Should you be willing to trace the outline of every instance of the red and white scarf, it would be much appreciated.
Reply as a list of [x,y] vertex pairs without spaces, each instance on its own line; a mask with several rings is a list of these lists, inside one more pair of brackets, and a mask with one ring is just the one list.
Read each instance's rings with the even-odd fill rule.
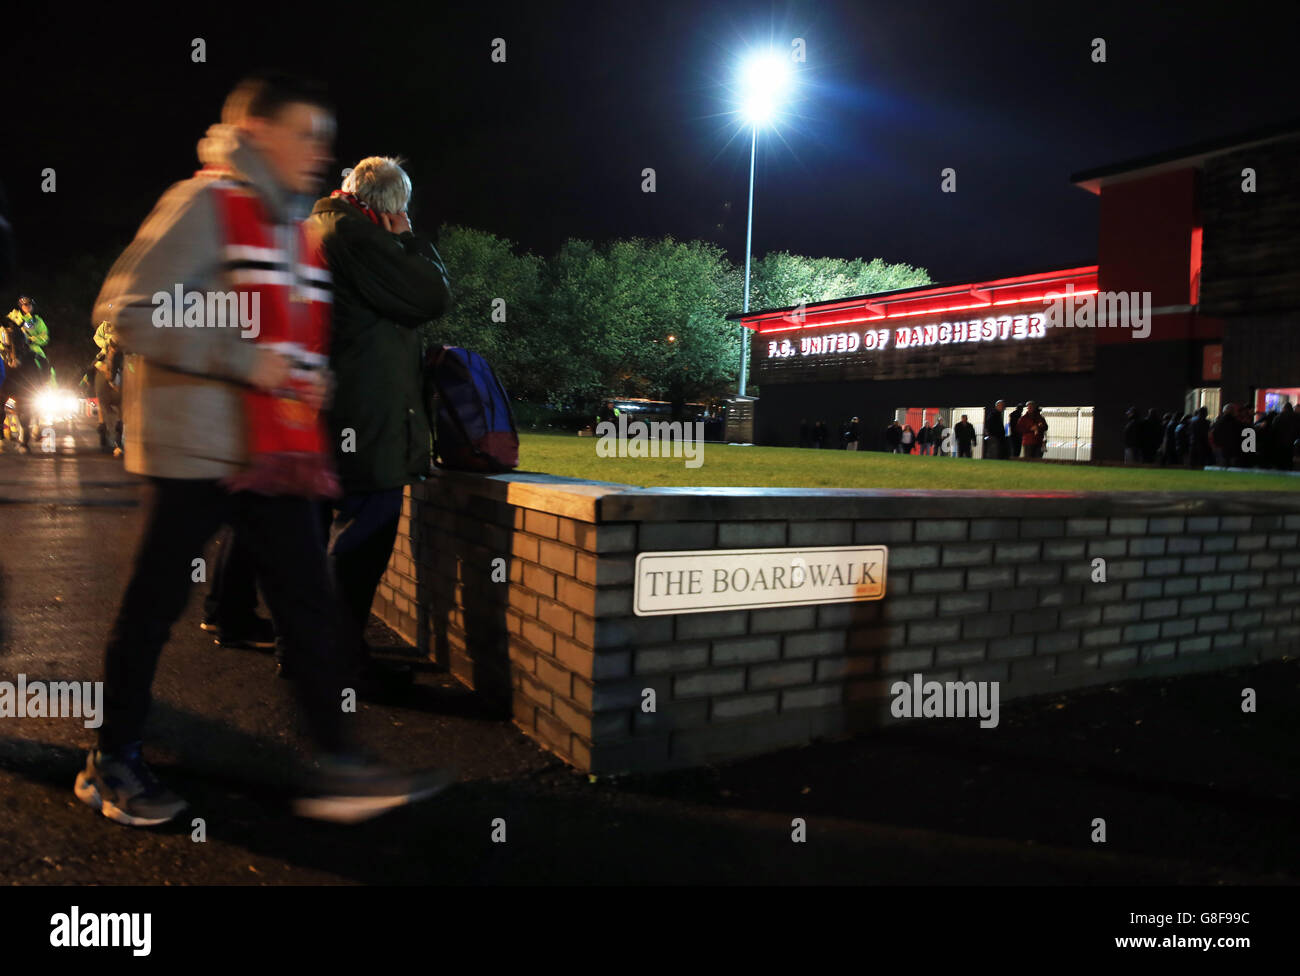
[[347,192],[340,190],[334,190],[331,194],[331,199],[342,199],[355,206],[362,211],[372,223],[382,226],[378,213],[368,206],[357,197],[355,193]]
[[[287,228],[296,238],[297,254],[293,257],[276,237],[277,226],[269,218],[261,198],[251,186],[234,180],[228,171],[212,168],[199,172],[214,178],[212,187],[224,236],[223,267],[226,279],[240,295],[238,308],[260,308],[257,335],[241,338],[289,356],[295,364],[283,388],[268,392],[252,389],[244,394],[249,466],[222,482],[229,490],[313,498],[336,498],[341,494],[332,447],[320,412],[306,401],[304,393],[311,387],[313,376],[327,367],[332,290],[331,279],[320,244],[302,223]],[[256,294],[260,305],[252,305],[251,295]]]

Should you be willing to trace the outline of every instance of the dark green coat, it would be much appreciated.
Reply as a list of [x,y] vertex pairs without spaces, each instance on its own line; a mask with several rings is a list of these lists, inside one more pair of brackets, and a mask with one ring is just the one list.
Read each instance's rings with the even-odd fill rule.
[[[309,231],[319,233],[333,280],[333,321],[330,358],[336,386],[328,417],[343,488],[348,493],[385,490],[408,484],[429,473],[432,451],[432,438],[422,388],[420,325],[443,314],[450,307],[451,295],[447,272],[431,239],[412,233],[394,235],[368,220],[357,208],[342,199],[319,199],[307,223]],[[345,431],[355,431],[354,451],[345,451]]]

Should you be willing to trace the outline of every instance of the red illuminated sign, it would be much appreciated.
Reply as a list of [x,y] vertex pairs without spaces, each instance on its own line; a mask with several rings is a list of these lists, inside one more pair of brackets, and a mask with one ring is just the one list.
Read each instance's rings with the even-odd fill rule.
[[767,357],[772,359],[850,353],[862,350],[883,350],[892,345],[900,349],[918,348],[963,343],[1035,339],[1046,336],[1046,318],[1044,312],[1029,313],[893,328],[870,329],[863,332],[843,332],[768,341]]

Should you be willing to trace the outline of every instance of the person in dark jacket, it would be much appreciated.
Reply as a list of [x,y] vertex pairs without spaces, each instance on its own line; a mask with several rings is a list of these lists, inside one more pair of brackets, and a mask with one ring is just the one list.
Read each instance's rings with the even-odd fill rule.
[[844,443],[844,449],[851,451],[855,451],[859,449],[859,444],[861,432],[859,418],[854,416],[842,431],[842,439]]
[[1189,449],[1188,454],[1189,466],[1196,468],[1202,468],[1211,463],[1212,456],[1209,436],[1208,407],[1200,406],[1189,422]]
[[1191,422],[1193,414],[1181,415],[1176,422],[1174,437],[1175,449],[1175,456],[1178,464],[1186,466],[1189,462]]
[[446,313],[451,303],[450,281],[442,259],[429,237],[415,233],[406,214],[412,184],[397,159],[370,156],[353,167],[340,190],[316,202],[306,229],[317,236],[333,277],[334,315],[329,359],[336,383],[328,417],[344,496],[334,503],[327,550],[344,618],[343,641],[356,652],[360,664],[375,673],[363,635],[376,590],[393,550],[405,486],[429,475],[434,452],[424,396],[420,325]]
[[932,449],[934,445],[933,434],[931,428],[922,423],[919,430],[916,435],[919,455],[929,455],[933,453]]
[[1266,468],[1274,467],[1273,424],[1275,413],[1261,411],[1257,413],[1253,427],[1255,434],[1254,448],[1253,452],[1244,455],[1244,461],[1248,466]]
[[999,400],[990,408],[986,408],[984,419],[984,445],[983,458],[1007,459],[1007,446],[1004,411],[1004,400]]
[[1016,458],[1020,457],[1022,446],[1022,436],[1018,428],[1019,421],[1023,415],[1026,404],[1018,403],[1015,409],[1011,412],[1008,422],[1008,441],[1009,457]]
[[1275,418],[1273,431],[1274,451],[1274,464],[1280,471],[1291,471],[1294,463],[1295,443],[1298,432],[1297,419],[1293,405],[1289,402],[1284,405]]
[[1142,426],[1136,408],[1130,407],[1125,414],[1126,423],[1123,429],[1124,464],[1135,464],[1141,461],[1141,436]]
[[886,445],[886,450],[891,453],[901,453],[902,427],[897,421],[891,421],[884,432],[884,437]]
[[1216,463],[1222,466],[1238,466],[1240,462],[1242,425],[1236,415],[1236,405],[1231,403],[1224,406],[1220,416],[1210,428],[1210,441]]
[[957,457],[972,457],[972,450],[976,437],[975,427],[968,422],[968,415],[963,414],[959,423],[954,426],[954,435],[957,445]]
[[1164,425],[1162,441],[1160,452],[1160,461],[1163,466],[1178,464],[1179,459],[1176,436],[1177,427],[1182,418],[1180,414],[1169,412],[1164,415]]
[[944,437],[945,429],[940,415],[936,415],[931,431],[932,454],[936,455],[940,455],[944,453]]
[[824,421],[818,420],[814,425],[812,437],[813,439],[813,446],[818,449],[823,449],[825,445],[827,431]]
[[1143,463],[1152,464],[1157,460],[1157,454],[1163,435],[1163,428],[1158,411],[1154,407],[1149,409],[1146,415],[1140,422],[1140,431],[1139,436],[1141,456]]

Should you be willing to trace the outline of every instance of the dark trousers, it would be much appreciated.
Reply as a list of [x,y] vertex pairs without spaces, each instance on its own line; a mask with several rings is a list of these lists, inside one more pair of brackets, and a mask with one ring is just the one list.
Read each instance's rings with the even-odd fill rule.
[[229,523],[249,548],[258,578],[296,680],[297,693],[310,734],[317,747],[328,752],[345,751],[349,746],[341,705],[346,672],[335,631],[334,603],[314,506],[306,499],[227,492],[215,481],[153,478],[145,525],[132,573],[105,650],[105,709],[99,736],[100,748],[111,752],[142,739],[158,659],[174,624],[184,611],[192,587],[193,561],[222,524]]
[[209,590],[204,603],[204,619],[215,623],[222,632],[233,635],[249,630],[255,617],[258,600],[253,553],[229,525],[219,531]]
[[399,487],[382,491],[347,494],[333,506],[322,505],[321,517],[327,531],[329,564],[338,597],[344,648],[363,662],[368,656],[364,633],[376,591],[393,551],[401,512],[403,489]]
[[101,446],[122,447],[121,432],[122,420],[121,397],[120,391],[114,391],[108,379],[95,370],[94,390],[99,406],[99,422],[101,430]]

